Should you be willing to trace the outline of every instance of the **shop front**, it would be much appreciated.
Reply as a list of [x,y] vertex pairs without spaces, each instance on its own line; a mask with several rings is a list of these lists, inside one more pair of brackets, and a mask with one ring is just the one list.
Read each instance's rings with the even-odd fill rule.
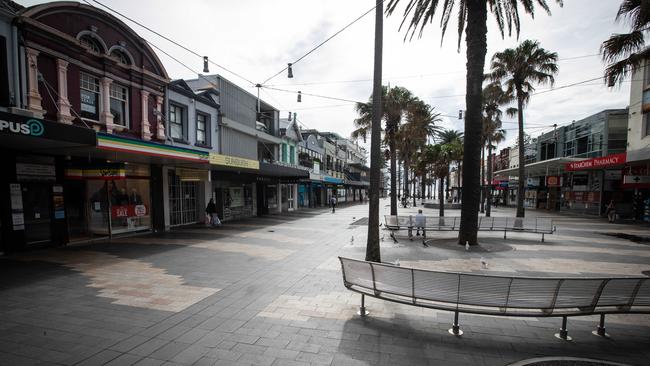
[[210,172],[207,170],[191,169],[174,167],[175,168],[168,167],[166,176],[168,190],[165,192],[168,196],[169,227],[171,227],[194,224],[204,222],[204,213],[208,202],[211,197]]
[[260,167],[259,161],[214,153],[210,153],[209,158],[211,170],[212,191],[220,220],[224,222],[257,216],[261,205],[266,208],[265,201],[274,198],[267,195],[269,186],[266,184],[271,182],[258,182]]
[[67,161],[72,154],[82,154],[97,145],[96,131],[41,119],[0,112],[0,151],[3,157],[0,161],[3,173],[0,177],[0,183],[4,188],[0,200],[2,211],[0,217],[0,250],[5,252],[20,251],[34,246],[51,245],[62,245],[68,243],[68,203],[66,199],[67,190],[64,186],[64,171]]
[[339,178],[332,177],[324,174],[323,179],[323,183],[326,190],[326,202],[329,206],[332,197],[337,197],[337,203],[342,203],[346,201],[346,193],[344,185],[344,180]]
[[568,173],[567,178],[569,182],[563,189],[564,193],[565,206],[568,210],[590,215],[604,215],[607,204],[611,201],[615,201],[617,212],[622,217],[628,217],[632,215],[634,195],[634,190],[623,188],[623,175],[626,159],[626,153],[618,153],[607,156],[571,162],[565,165],[565,169]]

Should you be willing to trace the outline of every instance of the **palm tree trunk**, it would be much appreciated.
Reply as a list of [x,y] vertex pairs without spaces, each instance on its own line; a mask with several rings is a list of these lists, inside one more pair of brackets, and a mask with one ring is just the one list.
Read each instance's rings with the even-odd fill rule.
[[488,143],[488,155],[487,178],[487,198],[486,217],[491,217],[492,192],[492,167],[493,163],[492,158],[492,145],[490,140]]
[[464,168],[462,176],[463,188],[461,212],[461,220],[459,232],[458,243],[463,244],[478,245],[477,233],[478,229],[478,205],[480,197],[480,180],[479,171],[482,128],[482,89],[484,74],[485,57],[487,50],[487,1],[466,1],[467,15],[466,38],[467,51],[466,104],[463,166]]
[[439,181],[438,193],[439,203],[439,216],[442,217],[444,216],[444,206],[445,202],[444,195],[444,178],[441,177]]
[[412,189],[413,195],[412,193],[413,199],[413,207],[415,207],[417,206],[416,202],[416,198],[417,188],[416,190],[417,184],[417,176],[415,170],[413,170],[412,185]]
[[408,197],[409,195],[409,175],[408,162],[404,159],[403,166],[404,174],[404,178],[403,193],[404,197]]
[[[382,88],[381,82],[382,76],[383,16],[383,0],[376,0],[375,41],[373,97],[373,109],[371,132],[371,153],[370,180],[369,195],[370,193],[369,210],[369,216],[366,254],[365,261],[381,262],[379,236],[379,190],[381,170],[381,126],[382,108],[381,104]],[[391,159],[392,178],[392,182],[391,214],[396,214],[395,196],[394,173],[394,159]]]
[[398,198],[400,198],[402,193],[402,188],[401,183],[402,181],[401,176],[402,166],[401,161],[402,160],[398,161],[397,172],[399,173],[397,176],[397,190],[398,190],[397,194]]
[[426,174],[422,174],[420,178],[420,193],[421,205],[424,205],[426,192],[426,178],[425,180]]
[[481,213],[485,213],[485,147],[481,146]]
[[397,193],[398,189],[396,179],[396,165],[395,138],[394,133],[390,132],[389,141],[390,158],[391,186],[391,204],[390,215],[397,215]]
[[518,173],[519,177],[518,181],[517,200],[516,217],[525,217],[524,200],[525,194],[524,190],[526,177],[525,174],[525,157],[524,134],[523,111],[523,98],[522,93],[517,92],[518,106],[518,123],[519,133],[518,138],[519,148],[518,146],[519,154],[519,162]]

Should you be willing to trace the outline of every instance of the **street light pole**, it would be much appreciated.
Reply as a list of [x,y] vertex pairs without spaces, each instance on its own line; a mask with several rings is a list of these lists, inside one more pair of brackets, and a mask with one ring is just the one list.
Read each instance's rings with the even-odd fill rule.
[[381,262],[379,236],[379,189],[381,169],[380,163],[381,155],[380,137],[381,131],[382,109],[381,103],[382,99],[382,59],[383,37],[383,4],[384,0],[376,0],[376,4],[374,64],[373,95],[371,138],[370,184],[369,195],[370,195],[369,208],[369,217],[366,254],[365,260],[370,261]]

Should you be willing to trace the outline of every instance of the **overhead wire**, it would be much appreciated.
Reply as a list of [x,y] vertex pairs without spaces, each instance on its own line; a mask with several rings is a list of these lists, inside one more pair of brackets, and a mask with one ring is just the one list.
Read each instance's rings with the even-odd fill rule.
[[[198,57],[203,58],[204,56],[182,44],[168,37],[140,22],[106,5],[99,1],[95,0],[90,0],[108,10],[126,19],[135,24],[160,37],[173,44]],[[213,61],[208,57],[208,62],[249,83],[255,86],[255,83],[248,78],[224,66]],[[93,5],[87,0],[82,0],[92,7]]]
[[[344,31],[370,13],[375,10],[377,5],[375,5],[355,19],[314,47],[297,59],[290,64],[294,65],[302,60],[321,47],[335,37]],[[265,81],[261,83],[263,85],[279,75],[288,69],[286,65],[283,69],[269,77]],[[385,0],[380,1],[383,3]]]

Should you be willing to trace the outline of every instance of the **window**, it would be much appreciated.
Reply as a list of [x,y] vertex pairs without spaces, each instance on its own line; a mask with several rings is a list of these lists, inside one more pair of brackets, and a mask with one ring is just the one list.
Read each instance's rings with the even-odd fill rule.
[[295,148],[296,147],[292,146],[290,148],[290,153],[289,160],[290,164],[295,165]]
[[646,113],[644,114],[643,115],[643,119],[642,136],[645,137],[650,135],[650,113]]
[[117,84],[113,83],[110,87],[110,111],[113,116],[113,123],[121,126],[128,127],[128,92],[126,88]]
[[82,117],[97,121],[99,120],[99,108],[98,108],[100,97],[100,92],[99,79],[90,75],[85,73],[80,73],[80,92],[81,114]]
[[283,162],[287,162],[287,146],[286,144],[282,144],[282,160]]
[[169,109],[169,113],[170,133],[171,137],[175,139],[184,139],[184,133],[183,112],[183,108],[177,105],[170,104]]
[[89,49],[91,51],[97,53],[102,53],[103,48],[100,44],[98,40],[89,35],[84,35],[79,38],[79,42],[85,47]]
[[209,140],[209,116],[201,113],[197,113],[196,118],[196,144],[203,145],[209,145],[210,141]]
[[132,62],[130,62],[130,58],[126,55],[126,53],[120,50],[116,49],[111,52],[111,56],[117,59],[118,59],[119,63],[126,65],[128,65]]

